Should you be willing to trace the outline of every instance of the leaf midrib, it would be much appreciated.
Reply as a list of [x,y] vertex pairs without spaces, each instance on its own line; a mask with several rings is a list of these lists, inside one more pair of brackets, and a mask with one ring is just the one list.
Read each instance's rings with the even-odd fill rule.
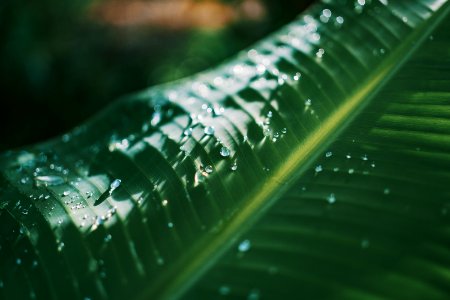
[[377,93],[402,66],[448,13],[450,5],[447,1],[441,8],[412,32],[372,73],[343,103],[340,107],[324,121],[320,127],[307,137],[279,167],[275,170],[261,190],[255,192],[243,201],[244,205],[236,210],[237,212],[223,227],[223,229],[212,238],[208,234],[186,253],[154,282],[149,288],[145,289],[141,295],[140,299],[156,298],[160,299],[179,298],[194,283],[235,243],[239,236],[254,224],[291,186],[294,181],[314,162],[317,157],[353,120],[367,105]]

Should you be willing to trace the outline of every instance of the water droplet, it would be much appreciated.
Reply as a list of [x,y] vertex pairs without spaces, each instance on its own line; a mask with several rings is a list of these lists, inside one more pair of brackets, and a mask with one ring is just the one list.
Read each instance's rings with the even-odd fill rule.
[[220,150],[220,154],[222,157],[226,157],[230,156],[230,152],[229,148],[228,148],[224,146],[223,147],[222,146]]
[[22,263],[22,260],[19,258],[16,259],[16,264],[19,265],[23,264]]
[[264,136],[269,137],[271,134],[271,129],[269,127],[265,127],[267,128],[264,128],[263,133]]
[[341,27],[344,22],[344,18],[341,16],[337,16],[335,20],[335,26],[337,27]]
[[351,159],[351,154],[347,154],[346,157],[347,159]]
[[191,136],[192,134],[192,130],[193,132],[192,128],[187,128],[184,132],[183,130],[183,134],[186,136]]
[[367,161],[368,159],[367,154],[365,154],[360,158],[364,161]]
[[65,245],[63,242],[58,242],[57,245],[57,251],[60,252],[62,251]]
[[390,193],[390,189],[389,188],[385,188],[383,192],[385,195],[391,194]]
[[205,126],[204,132],[205,134],[210,136],[214,135],[215,131],[215,130],[213,126],[207,126],[206,128]]
[[312,105],[312,103],[311,99],[306,99],[305,102],[305,106],[308,107]]
[[224,285],[220,287],[219,290],[219,294],[222,295],[228,295],[230,292],[230,288],[228,286]]
[[59,185],[64,183],[64,179],[62,177],[54,175],[49,175],[45,176],[37,176],[34,178],[36,186],[38,187],[41,186],[54,186]]
[[348,174],[353,174],[354,173],[354,169],[353,168],[349,168],[351,169],[348,169]]
[[170,222],[166,225],[170,228],[173,228],[174,224],[171,222]]
[[243,241],[239,244],[238,249],[241,252],[245,252],[249,251],[251,247],[251,243],[250,240],[247,239]]
[[120,179],[116,179],[110,184],[110,188],[109,192],[110,196],[116,188],[117,189],[121,184],[121,180]]
[[163,206],[167,206],[168,204],[168,200],[163,200],[162,203]]
[[257,289],[252,289],[249,294],[247,298],[249,300],[258,300],[260,297],[260,291]]
[[336,202],[336,198],[334,193],[331,193],[327,198],[328,203],[332,204]]
[[165,262],[163,258],[159,256],[158,256],[156,261],[158,265],[163,265]]
[[362,239],[361,244],[361,248],[365,249],[369,247],[370,243],[371,242],[367,239]]
[[325,157],[329,158],[330,157],[332,156],[332,152],[331,151],[327,151],[329,152],[326,152]]
[[323,171],[323,167],[321,165],[317,165],[315,168],[315,172],[318,173]]
[[237,169],[237,164],[235,161],[230,168],[232,171],[236,171]]
[[287,133],[287,128],[282,128],[281,131],[284,135],[285,134]]
[[70,136],[69,134],[64,134],[62,137],[62,141],[65,143],[69,142],[71,137]]
[[319,59],[321,59],[323,56],[325,52],[326,51],[322,48],[319,48],[317,52],[316,53],[316,57]]
[[162,118],[162,115],[160,109],[158,109],[152,114],[151,121],[152,122],[150,122],[152,126],[156,126],[157,125],[161,122]]
[[63,192],[62,195],[64,197],[70,195],[70,191],[67,190]]
[[125,150],[128,149],[129,145],[129,143],[128,139],[123,139],[120,141],[114,141],[109,144],[108,149],[108,150],[112,152],[113,151],[117,149],[121,150]]
[[211,174],[213,171],[213,167],[210,165],[206,165],[204,169],[206,173]]
[[297,72],[293,77],[294,80],[297,81],[301,78],[301,73],[299,72]]
[[328,18],[331,17],[331,10],[327,9],[325,9],[322,11],[322,15],[323,15]]
[[112,235],[111,234],[107,234],[104,239],[105,243],[106,243],[112,240]]

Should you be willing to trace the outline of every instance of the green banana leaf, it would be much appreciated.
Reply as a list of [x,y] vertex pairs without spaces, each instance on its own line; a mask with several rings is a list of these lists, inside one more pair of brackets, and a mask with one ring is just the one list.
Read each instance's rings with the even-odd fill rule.
[[221,66],[188,79],[152,88],[121,99],[88,122],[55,140],[5,153],[0,157],[0,299],[214,299],[222,297],[256,299],[448,299],[450,295],[450,64],[449,2],[436,0],[392,1],[350,1],[328,0],[314,4],[295,21]]

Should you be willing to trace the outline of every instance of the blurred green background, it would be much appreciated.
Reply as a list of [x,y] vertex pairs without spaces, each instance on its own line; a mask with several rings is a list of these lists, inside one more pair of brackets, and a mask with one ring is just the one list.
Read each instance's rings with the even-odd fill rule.
[[297,14],[306,8],[313,1],[277,0],[140,0],[76,0],[70,1],[48,0],[31,1],[25,0],[1,0],[0,5],[0,82],[2,90],[0,116],[1,127],[0,151],[38,142],[65,132],[83,121],[119,96],[156,84],[181,78],[205,69],[218,63],[295,18]]

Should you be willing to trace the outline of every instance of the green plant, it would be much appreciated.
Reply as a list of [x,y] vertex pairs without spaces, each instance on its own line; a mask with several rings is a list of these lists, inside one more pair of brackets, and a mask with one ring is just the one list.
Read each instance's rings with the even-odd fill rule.
[[442,1],[358,1],[343,5],[338,1],[327,0],[310,8],[296,21],[222,66],[189,79],[153,88],[125,98],[62,138],[3,155],[0,191],[1,264],[0,275],[2,296],[13,298],[169,298],[184,297],[193,299],[226,296],[247,298],[370,299],[388,298],[445,299],[449,294],[449,174],[449,73],[448,2]]

